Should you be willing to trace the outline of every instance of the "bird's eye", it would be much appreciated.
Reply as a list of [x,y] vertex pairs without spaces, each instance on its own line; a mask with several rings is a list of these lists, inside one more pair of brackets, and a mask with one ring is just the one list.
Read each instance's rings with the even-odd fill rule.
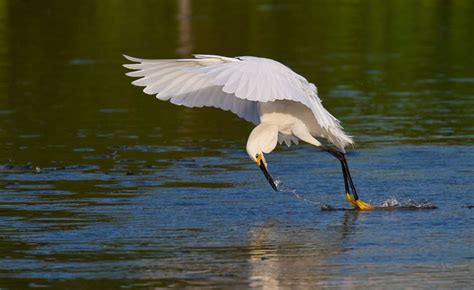
[[258,158],[259,158],[259,154],[256,154],[255,157]]

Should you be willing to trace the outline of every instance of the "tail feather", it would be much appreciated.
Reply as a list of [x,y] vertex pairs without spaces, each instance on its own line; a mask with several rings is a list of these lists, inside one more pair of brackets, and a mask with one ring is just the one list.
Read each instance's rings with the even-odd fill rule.
[[327,129],[328,133],[327,139],[343,152],[345,152],[345,147],[354,143],[352,137],[347,135],[342,129],[343,128],[336,128],[332,127],[334,128],[329,128]]

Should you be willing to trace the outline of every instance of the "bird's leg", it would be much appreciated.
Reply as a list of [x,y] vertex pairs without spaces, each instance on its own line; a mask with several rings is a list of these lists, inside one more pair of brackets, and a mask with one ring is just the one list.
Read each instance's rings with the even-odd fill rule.
[[346,192],[346,198],[351,205],[358,209],[365,210],[373,208],[371,205],[364,202],[359,199],[358,195],[350,174],[348,164],[344,154],[336,149],[322,145],[321,143],[312,136],[306,128],[298,127],[293,127],[292,132],[296,137],[317,147],[321,148],[329,153],[338,159],[341,163],[342,170],[344,179],[344,183]]
[[335,157],[340,161],[342,170],[346,195],[349,196],[352,194],[354,200],[358,200],[358,197],[357,192],[351,178],[350,179],[350,174],[346,163],[345,160],[344,154],[329,147],[323,147],[325,151],[326,151]]
[[349,170],[347,159],[345,158],[345,154],[333,148],[322,146],[323,149],[335,157],[340,161],[342,169],[346,194],[346,198],[349,203],[357,209],[364,210],[372,209],[374,207],[369,204],[360,200]]
[[357,191],[353,182],[348,165],[347,161],[344,154],[340,153],[342,154],[342,160],[340,160],[342,166],[344,171],[345,171],[345,175],[346,183],[349,182],[349,185],[352,191],[352,195],[354,200],[358,200],[359,198],[357,192]]
[[348,180],[347,179],[347,173],[345,169],[345,167],[342,161],[341,164],[343,175],[345,190],[346,194],[349,194],[350,193]]

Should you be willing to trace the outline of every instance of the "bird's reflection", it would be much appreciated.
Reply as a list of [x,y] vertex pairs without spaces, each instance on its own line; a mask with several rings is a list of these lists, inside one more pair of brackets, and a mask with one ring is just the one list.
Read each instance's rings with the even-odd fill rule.
[[265,289],[277,289],[286,288],[297,289],[302,288],[306,289],[316,286],[327,286],[334,281],[334,277],[340,275],[339,268],[329,260],[345,252],[344,242],[354,230],[354,225],[360,213],[356,211],[344,212],[343,220],[339,223],[327,225],[321,228],[305,228],[290,226],[285,226],[277,222],[267,222],[254,226],[249,233],[250,254],[249,261],[249,278],[250,286]]

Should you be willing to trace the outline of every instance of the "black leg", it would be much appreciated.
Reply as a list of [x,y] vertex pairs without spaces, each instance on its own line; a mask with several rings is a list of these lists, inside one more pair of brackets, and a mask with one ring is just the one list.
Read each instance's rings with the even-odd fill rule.
[[345,154],[341,152],[336,149],[324,146],[321,148],[326,151],[335,157],[340,161],[342,169],[344,179],[344,183],[346,192],[346,198],[349,203],[354,207],[359,210],[371,210],[375,207],[359,199],[359,197],[350,173],[348,163],[345,157]]
[[332,148],[323,146],[323,149],[335,157],[340,161],[342,169],[344,181],[345,188],[346,192],[352,194],[354,200],[358,200],[359,198],[349,170],[347,159],[345,158],[345,154]]
[[350,193],[349,186],[347,179],[347,175],[344,164],[341,160],[341,165],[343,174],[344,184],[346,193]]
[[347,180],[349,181],[350,186],[352,190],[352,194],[355,200],[358,200],[359,198],[357,192],[357,191],[353,182],[349,169],[348,163],[346,157],[345,159],[345,154],[342,154],[343,158],[343,160],[341,161],[345,166],[347,176]]

